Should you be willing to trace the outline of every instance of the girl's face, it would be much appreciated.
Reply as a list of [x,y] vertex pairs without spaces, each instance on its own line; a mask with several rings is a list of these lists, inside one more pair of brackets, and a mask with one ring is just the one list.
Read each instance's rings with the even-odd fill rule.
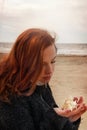
[[53,74],[55,65],[56,51],[55,46],[53,45],[51,45],[45,49],[43,55],[43,66],[41,74],[39,78],[38,82],[44,83],[48,83],[50,80]]

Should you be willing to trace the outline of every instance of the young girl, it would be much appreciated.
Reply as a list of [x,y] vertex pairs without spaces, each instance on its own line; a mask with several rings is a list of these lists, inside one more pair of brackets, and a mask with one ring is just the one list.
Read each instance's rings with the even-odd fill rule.
[[68,110],[63,110],[59,108],[54,99],[49,85],[49,82],[51,78],[54,71],[56,54],[57,50],[55,44],[55,38],[51,36],[51,35],[48,31],[41,29],[34,28],[26,30],[21,34],[20,34],[15,42],[13,47],[9,54],[7,56],[0,64],[0,130],[78,130],[79,124],[80,124],[81,116],[87,109],[87,105],[82,102],[84,102],[82,97],[78,99],[77,97],[76,101],[77,99],[77,105],[78,105],[77,109],[73,109],[72,111]]

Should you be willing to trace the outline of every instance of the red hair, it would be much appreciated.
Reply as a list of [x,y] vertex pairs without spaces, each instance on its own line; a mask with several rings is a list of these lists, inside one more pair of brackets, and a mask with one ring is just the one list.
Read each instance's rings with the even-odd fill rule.
[[[19,35],[13,47],[7,57],[7,58],[3,60],[0,64],[0,99],[3,100],[7,101],[9,98],[9,93],[11,94],[15,94],[15,93],[19,95],[30,95],[34,92],[36,85],[35,85],[37,81],[42,69],[43,57],[43,53],[44,49],[51,45],[55,43],[55,38],[52,37],[46,30],[40,29],[28,29]],[[26,92],[25,94],[25,90]]]

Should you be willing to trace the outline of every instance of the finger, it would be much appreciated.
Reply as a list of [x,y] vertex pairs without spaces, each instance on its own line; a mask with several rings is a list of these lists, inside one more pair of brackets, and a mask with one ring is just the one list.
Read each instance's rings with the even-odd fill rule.
[[71,113],[70,112],[70,116],[73,116],[80,113],[81,110],[84,109],[85,105],[84,107],[84,104],[80,104],[82,105],[79,105],[77,109],[73,109]]
[[77,102],[77,104],[79,104],[83,103],[83,99],[84,100],[82,96],[81,96]]
[[85,105],[86,109],[87,111],[87,105]]
[[81,111],[86,110],[87,112],[87,105],[83,104],[85,105],[82,107]]
[[81,109],[79,113],[75,115],[80,115],[80,116],[85,112],[87,111],[87,106],[83,105],[85,106],[81,107]]
[[76,101],[77,104],[81,104],[83,101],[83,97],[81,96],[82,97],[77,98],[79,97],[75,97],[74,96],[73,101]]
[[74,97],[73,100],[74,101],[78,102],[78,98],[76,97]]
[[83,109],[80,113],[73,116],[69,117],[70,121],[73,122],[79,119],[82,115],[83,114],[87,111],[84,107],[84,111]]

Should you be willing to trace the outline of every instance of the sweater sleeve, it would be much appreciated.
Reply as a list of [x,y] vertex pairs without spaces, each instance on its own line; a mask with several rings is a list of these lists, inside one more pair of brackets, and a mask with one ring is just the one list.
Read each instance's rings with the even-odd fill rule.
[[[77,121],[73,123],[70,122],[68,118],[60,116],[61,115],[56,114],[56,113],[52,108],[48,108],[48,111],[47,108],[46,106],[45,110],[45,114],[43,124],[42,122],[43,128],[46,127],[46,124],[50,124],[49,127],[50,125],[50,130],[52,129],[52,130],[56,129],[54,130],[78,130],[80,122],[80,119]],[[42,129],[40,130],[44,130],[46,129]]]
[[78,119],[78,120],[73,123],[72,123],[69,121],[68,120],[64,127],[63,130],[78,130],[80,122],[81,122],[81,118]]

